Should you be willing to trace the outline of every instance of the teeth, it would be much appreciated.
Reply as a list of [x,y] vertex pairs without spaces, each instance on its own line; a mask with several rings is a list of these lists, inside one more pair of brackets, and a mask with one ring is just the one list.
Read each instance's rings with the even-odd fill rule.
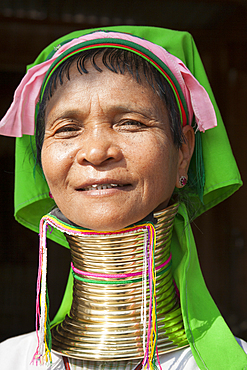
[[83,189],[84,191],[97,190],[109,189],[117,187],[121,187],[123,185],[119,184],[104,184],[100,185],[94,184],[91,186],[87,187]]

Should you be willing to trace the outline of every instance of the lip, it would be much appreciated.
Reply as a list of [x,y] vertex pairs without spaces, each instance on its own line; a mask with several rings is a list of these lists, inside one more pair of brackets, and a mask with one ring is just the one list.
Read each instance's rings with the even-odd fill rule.
[[[124,188],[130,187],[132,185],[130,182],[120,179],[106,178],[104,179],[92,179],[88,180],[75,188],[76,191],[89,192],[112,191],[121,190]],[[112,184],[121,185],[119,186],[118,186],[106,189],[91,189],[85,190],[88,188],[94,186],[94,185],[99,186],[110,185],[108,184]]]

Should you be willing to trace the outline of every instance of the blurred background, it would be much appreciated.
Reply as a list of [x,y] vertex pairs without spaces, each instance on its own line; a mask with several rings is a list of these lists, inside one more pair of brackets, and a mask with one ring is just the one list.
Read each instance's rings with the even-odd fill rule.
[[[99,0],[69,0],[1,0],[0,7],[0,118],[4,115],[12,100],[13,93],[24,74],[26,65],[32,63],[36,57],[49,43],[71,31],[87,28],[124,24],[135,25],[149,25],[189,31],[195,39],[224,120],[244,183],[247,177],[246,131],[247,125],[247,0],[205,0],[199,1],[169,0],[130,0],[115,1]],[[236,194],[198,219],[193,225],[202,269],[209,290],[234,334],[247,340],[247,239],[247,189],[243,186]],[[0,137],[0,332],[0,341],[8,337],[34,330],[35,311],[36,280],[38,260],[38,236],[17,223],[13,216],[14,148],[14,139],[10,138]],[[48,274],[51,303],[51,318],[55,313],[61,300],[69,268],[69,251],[49,241]]]

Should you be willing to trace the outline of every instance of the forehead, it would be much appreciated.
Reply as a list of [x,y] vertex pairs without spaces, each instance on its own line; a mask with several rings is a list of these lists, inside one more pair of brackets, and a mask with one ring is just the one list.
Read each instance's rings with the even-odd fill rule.
[[124,74],[113,72],[104,66],[100,58],[96,63],[100,70],[97,70],[88,60],[86,64],[87,73],[80,73],[75,62],[70,66],[68,78],[63,78],[62,84],[58,83],[58,85],[52,96],[48,102],[46,113],[49,114],[50,110],[55,108],[60,109],[64,106],[70,105],[76,108],[82,106],[86,106],[92,104],[100,99],[101,105],[110,109],[116,107],[121,110],[121,106],[124,109],[143,109],[150,114],[154,112],[164,114],[166,110],[164,102],[155,91],[145,77],[143,71],[139,71],[139,77],[138,82],[131,72],[125,71]]

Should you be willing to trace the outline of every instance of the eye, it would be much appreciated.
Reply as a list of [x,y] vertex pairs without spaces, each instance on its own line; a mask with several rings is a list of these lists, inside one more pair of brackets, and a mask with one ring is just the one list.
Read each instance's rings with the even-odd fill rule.
[[128,129],[133,130],[141,128],[145,128],[146,126],[145,124],[139,121],[130,119],[126,119],[118,123],[117,126],[123,129]]
[[66,132],[77,131],[78,129],[78,127],[76,127],[73,125],[67,125],[62,127],[61,127],[55,131],[57,132],[55,133]]
[[55,135],[61,137],[73,137],[77,135],[81,129],[81,125],[80,127],[79,125],[70,123],[71,124],[65,124],[59,127],[55,130]]
[[142,123],[137,121],[131,120],[124,123],[127,125],[131,125],[138,126],[139,127],[143,125]]

